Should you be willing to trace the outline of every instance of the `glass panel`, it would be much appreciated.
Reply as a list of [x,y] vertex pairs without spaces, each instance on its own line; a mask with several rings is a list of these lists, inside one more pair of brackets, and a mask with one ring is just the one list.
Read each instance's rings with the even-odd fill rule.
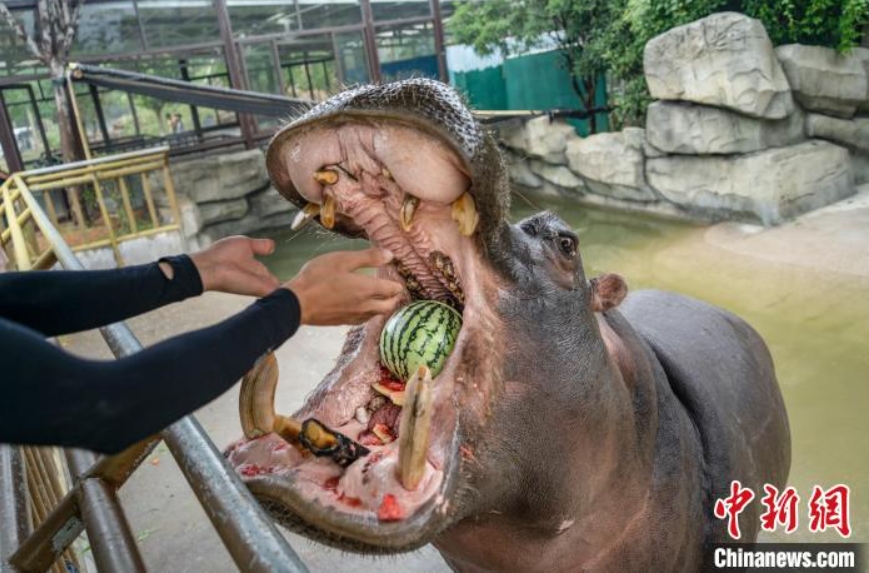
[[371,0],[372,11],[375,21],[395,20],[399,19],[430,16],[431,14],[429,0]]
[[186,45],[219,41],[220,36],[216,12],[210,0],[139,0],[138,4],[140,16],[145,32],[148,47],[152,49],[161,47]]
[[239,38],[252,37],[270,34],[286,33],[299,29],[300,16],[293,1],[243,0],[227,0],[228,11],[234,35]]
[[286,43],[279,46],[279,53],[286,92],[287,96],[321,101],[325,99],[339,88],[340,84],[336,61],[333,53],[331,39],[327,34],[322,36],[298,38],[290,43]]
[[[231,87],[228,71],[222,54],[216,55],[204,55],[188,57],[186,61],[188,77],[192,83],[222,87]],[[197,107],[201,127],[205,130],[213,129],[223,125],[237,125],[238,121],[235,113],[228,111],[211,108]]]
[[381,74],[384,81],[423,76],[436,79],[439,77],[433,28],[431,23],[400,27],[380,28],[376,29],[376,40],[381,69]]
[[308,30],[358,24],[362,24],[361,8],[358,0],[338,0],[324,1],[298,0],[298,7],[302,23],[301,27]]
[[339,77],[343,76],[344,85],[350,85],[370,82],[370,77],[368,71],[364,39],[361,31],[336,34],[334,37],[338,48],[337,61],[340,67]]
[[251,90],[254,91],[273,94],[280,93],[276,77],[276,72],[270,44],[267,43],[263,44],[250,44],[241,46],[243,56],[249,85]]
[[142,49],[139,30],[134,7],[132,1],[92,4],[85,4],[81,10],[80,23],[72,49],[73,57],[89,54],[115,54],[132,52]]
[[[16,75],[30,73],[33,66],[38,65],[38,61],[26,45],[4,21],[0,21],[0,75]],[[13,10],[12,14],[19,22],[23,23],[28,34],[33,35],[34,15],[32,10]]]
[[50,91],[44,94],[40,92],[38,82],[29,82],[32,92],[24,88],[6,88],[2,90],[12,124],[15,137],[25,167],[32,167],[46,165],[52,150],[46,148],[40,126],[45,128],[49,146],[59,155],[59,132],[57,128],[53,95]]

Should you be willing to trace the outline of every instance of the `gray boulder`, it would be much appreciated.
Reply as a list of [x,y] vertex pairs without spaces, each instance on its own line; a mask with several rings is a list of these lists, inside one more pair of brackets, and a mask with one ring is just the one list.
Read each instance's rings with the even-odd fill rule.
[[511,181],[520,186],[525,188],[536,189],[542,187],[542,179],[537,175],[532,172],[528,164],[529,160],[521,158],[512,154],[505,159]]
[[240,219],[248,212],[248,202],[243,198],[224,201],[212,202],[199,204],[200,217],[203,225],[208,225],[220,222]]
[[248,200],[253,211],[256,215],[262,218],[268,217],[280,213],[289,213],[295,210],[295,206],[282,196],[273,187],[269,187],[263,191],[248,196]]
[[672,154],[732,154],[753,152],[768,148],[792,145],[804,139],[802,114],[797,112],[782,120],[764,120],[750,117],[720,108],[684,103],[657,101],[648,106],[646,118],[646,138],[654,148]]
[[265,218],[257,216],[254,212],[250,212],[241,219],[230,221],[226,221],[204,227],[201,233],[210,241],[214,241],[227,236],[242,234],[248,234],[261,231],[284,228],[290,225],[292,219],[292,215],[282,213]]
[[558,187],[569,190],[574,189],[582,189],[584,186],[582,179],[576,175],[569,169],[563,165],[554,165],[539,161],[531,161],[530,168],[532,172],[544,180]]
[[564,152],[568,141],[577,137],[575,130],[571,125],[559,120],[552,121],[547,117],[543,116],[529,120],[523,123],[512,122],[500,129],[500,139],[506,146],[522,152],[528,156],[541,159],[549,163],[558,164],[564,162]]
[[[227,154],[222,154],[171,163],[171,171],[176,192],[185,194],[196,203],[203,203],[236,199],[265,188],[269,183],[263,152],[259,148]],[[151,176],[151,182],[156,191],[163,190],[162,177]]]
[[597,194],[620,199],[645,202],[657,199],[646,183],[644,173],[644,158],[642,130],[635,129],[626,132],[603,133],[573,140],[567,144],[566,155],[571,170],[584,178],[589,191]]
[[854,193],[854,184],[850,170],[849,150],[824,141],[811,140],[794,146],[773,149],[753,154],[733,156],[673,156],[648,160],[646,171],[649,184],[666,198],[691,213],[718,219],[729,218],[755,218],[767,225],[776,224],[807,211],[835,202]]
[[869,153],[869,118],[841,119],[818,114],[808,114],[806,118],[806,131],[809,136],[824,139],[845,145],[854,149]]
[[854,179],[855,185],[860,186],[865,184],[869,184],[869,153],[863,153],[856,151],[851,151],[851,169]]
[[785,71],[796,99],[805,109],[845,117],[852,117],[859,106],[869,98],[869,77],[861,59],[854,54],[844,55],[830,48],[793,44],[777,47],[776,53]]
[[[856,58],[860,60],[866,74],[867,78],[869,78],[869,48],[861,47],[853,48],[852,53]],[[858,114],[869,116],[869,93],[862,104],[858,106]],[[869,42],[869,34],[865,36],[864,43]]]
[[674,28],[654,38],[646,44],[644,54],[644,71],[651,95],[656,99],[685,101],[728,108],[755,117],[782,120],[794,110],[794,103],[788,82],[774,54],[773,46],[761,22],[738,13],[726,12],[712,15],[692,23]]

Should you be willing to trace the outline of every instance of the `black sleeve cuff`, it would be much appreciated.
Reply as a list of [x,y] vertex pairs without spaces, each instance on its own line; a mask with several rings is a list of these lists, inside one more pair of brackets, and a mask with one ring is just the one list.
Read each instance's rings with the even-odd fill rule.
[[169,264],[173,269],[173,279],[166,279],[168,293],[173,301],[179,301],[188,298],[201,295],[204,290],[202,281],[198,270],[190,257],[183,253],[182,255],[170,256],[160,258],[157,263],[164,262]]

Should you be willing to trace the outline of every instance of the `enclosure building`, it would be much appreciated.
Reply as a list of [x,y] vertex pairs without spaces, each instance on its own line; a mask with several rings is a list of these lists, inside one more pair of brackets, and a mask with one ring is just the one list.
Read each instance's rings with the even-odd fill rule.
[[[71,61],[196,83],[320,101],[344,85],[416,76],[448,79],[442,22],[454,9],[450,0],[89,0],[82,6],[80,25],[70,57]],[[84,122],[84,131],[95,154],[126,151],[168,141],[176,155],[227,146],[254,145],[267,139],[280,119],[180,103],[77,82],[73,87]],[[60,154],[60,138],[56,122],[51,80],[47,71],[8,26],[0,23],[0,171],[11,172],[58,162]],[[35,0],[5,0],[6,5],[32,35],[39,28]]]

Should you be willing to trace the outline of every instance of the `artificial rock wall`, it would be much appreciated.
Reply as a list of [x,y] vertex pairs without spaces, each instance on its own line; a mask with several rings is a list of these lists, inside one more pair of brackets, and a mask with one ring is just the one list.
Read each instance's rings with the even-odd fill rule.
[[[249,234],[259,231],[289,227],[295,207],[276,192],[270,183],[265,165],[264,154],[258,149],[226,153],[181,161],[173,161],[171,171],[181,213],[182,227],[189,249],[194,250],[201,248],[220,238],[237,234]],[[162,189],[162,182],[154,177],[152,186]],[[162,209],[167,207],[165,198],[160,201]]]
[[845,56],[823,47],[790,45],[774,48],[761,22],[736,13],[719,13],[664,33],[647,43],[644,56],[645,77],[655,102],[648,109],[646,127],[580,138],[569,125],[543,117],[499,127],[514,182],[529,189],[632,208],[679,214],[702,219],[748,219],[771,225],[854,194],[857,185],[869,183],[869,49],[857,48]]

